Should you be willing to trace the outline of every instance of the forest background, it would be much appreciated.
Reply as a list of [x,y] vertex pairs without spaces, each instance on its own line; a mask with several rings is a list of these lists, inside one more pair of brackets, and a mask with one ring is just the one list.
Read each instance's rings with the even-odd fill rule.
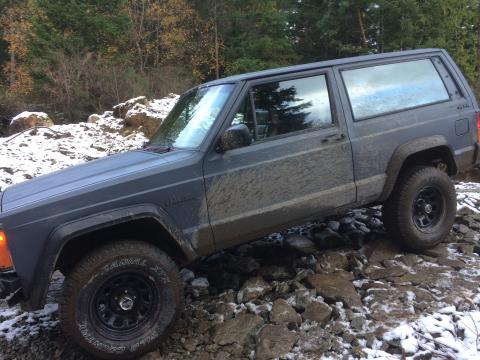
[[84,121],[89,114],[101,112],[126,99],[136,96],[161,97],[171,92],[180,93],[195,84],[223,76],[262,69],[350,56],[427,47],[446,48],[459,65],[473,87],[480,95],[480,0],[474,0],[226,0],[0,0],[0,122],[5,126],[14,114],[24,110],[46,111],[59,123]]

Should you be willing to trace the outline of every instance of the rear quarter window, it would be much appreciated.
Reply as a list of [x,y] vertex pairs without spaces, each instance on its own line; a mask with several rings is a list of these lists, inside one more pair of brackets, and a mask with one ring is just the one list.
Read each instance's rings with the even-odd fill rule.
[[424,59],[411,61],[367,67],[343,71],[342,74],[352,109],[354,119],[359,120],[380,115],[449,100],[449,94],[438,72],[430,59]]

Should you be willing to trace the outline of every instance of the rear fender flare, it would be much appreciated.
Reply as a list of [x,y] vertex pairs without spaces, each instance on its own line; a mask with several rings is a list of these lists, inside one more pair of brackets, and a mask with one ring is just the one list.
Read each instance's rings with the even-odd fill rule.
[[382,193],[380,197],[380,201],[385,201],[390,195],[394,187],[403,165],[406,159],[413,154],[423,151],[440,147],[444,147],[448,148],[451,157],[451,161],[453,161],[456,168],[455,157],[451,154],[454,154],[445,137],[440,135],[431,136],[418,138],[407,142],[400,145],[395,149],[388,165],[386,173],[387,177]]

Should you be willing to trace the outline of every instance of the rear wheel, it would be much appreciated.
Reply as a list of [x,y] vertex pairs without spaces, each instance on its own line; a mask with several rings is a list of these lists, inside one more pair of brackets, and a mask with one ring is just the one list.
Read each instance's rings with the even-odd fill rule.
[[136,357],[144,353],[155,349],[172,325],[182,306],[183,300],[183,286],[175,263],[161,250],[149,244],[136,241],[120,241],[95,250],[78,263],[66,279],[62,296],[60,312],[62,326],[66,335],[87,351],[98,357],[109,359],[123,359]]
[[434,167],[416,167],[406,171],[399,179],[390,197],[385,203],[383,207],[384,224],[391,235],[400,245],[408,248],[420,250],[435,246],[444,240],[452,227],[456,213],[456,194],[452,181],[446,173]]

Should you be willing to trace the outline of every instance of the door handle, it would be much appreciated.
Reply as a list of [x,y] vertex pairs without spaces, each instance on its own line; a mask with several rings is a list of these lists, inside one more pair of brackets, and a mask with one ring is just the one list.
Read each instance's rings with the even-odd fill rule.
[[341,133],[334,133],[336,134],[327,135],[320,141],[324,142],[335,141],[340,141],[344,139],[345,138],[345,134]]

